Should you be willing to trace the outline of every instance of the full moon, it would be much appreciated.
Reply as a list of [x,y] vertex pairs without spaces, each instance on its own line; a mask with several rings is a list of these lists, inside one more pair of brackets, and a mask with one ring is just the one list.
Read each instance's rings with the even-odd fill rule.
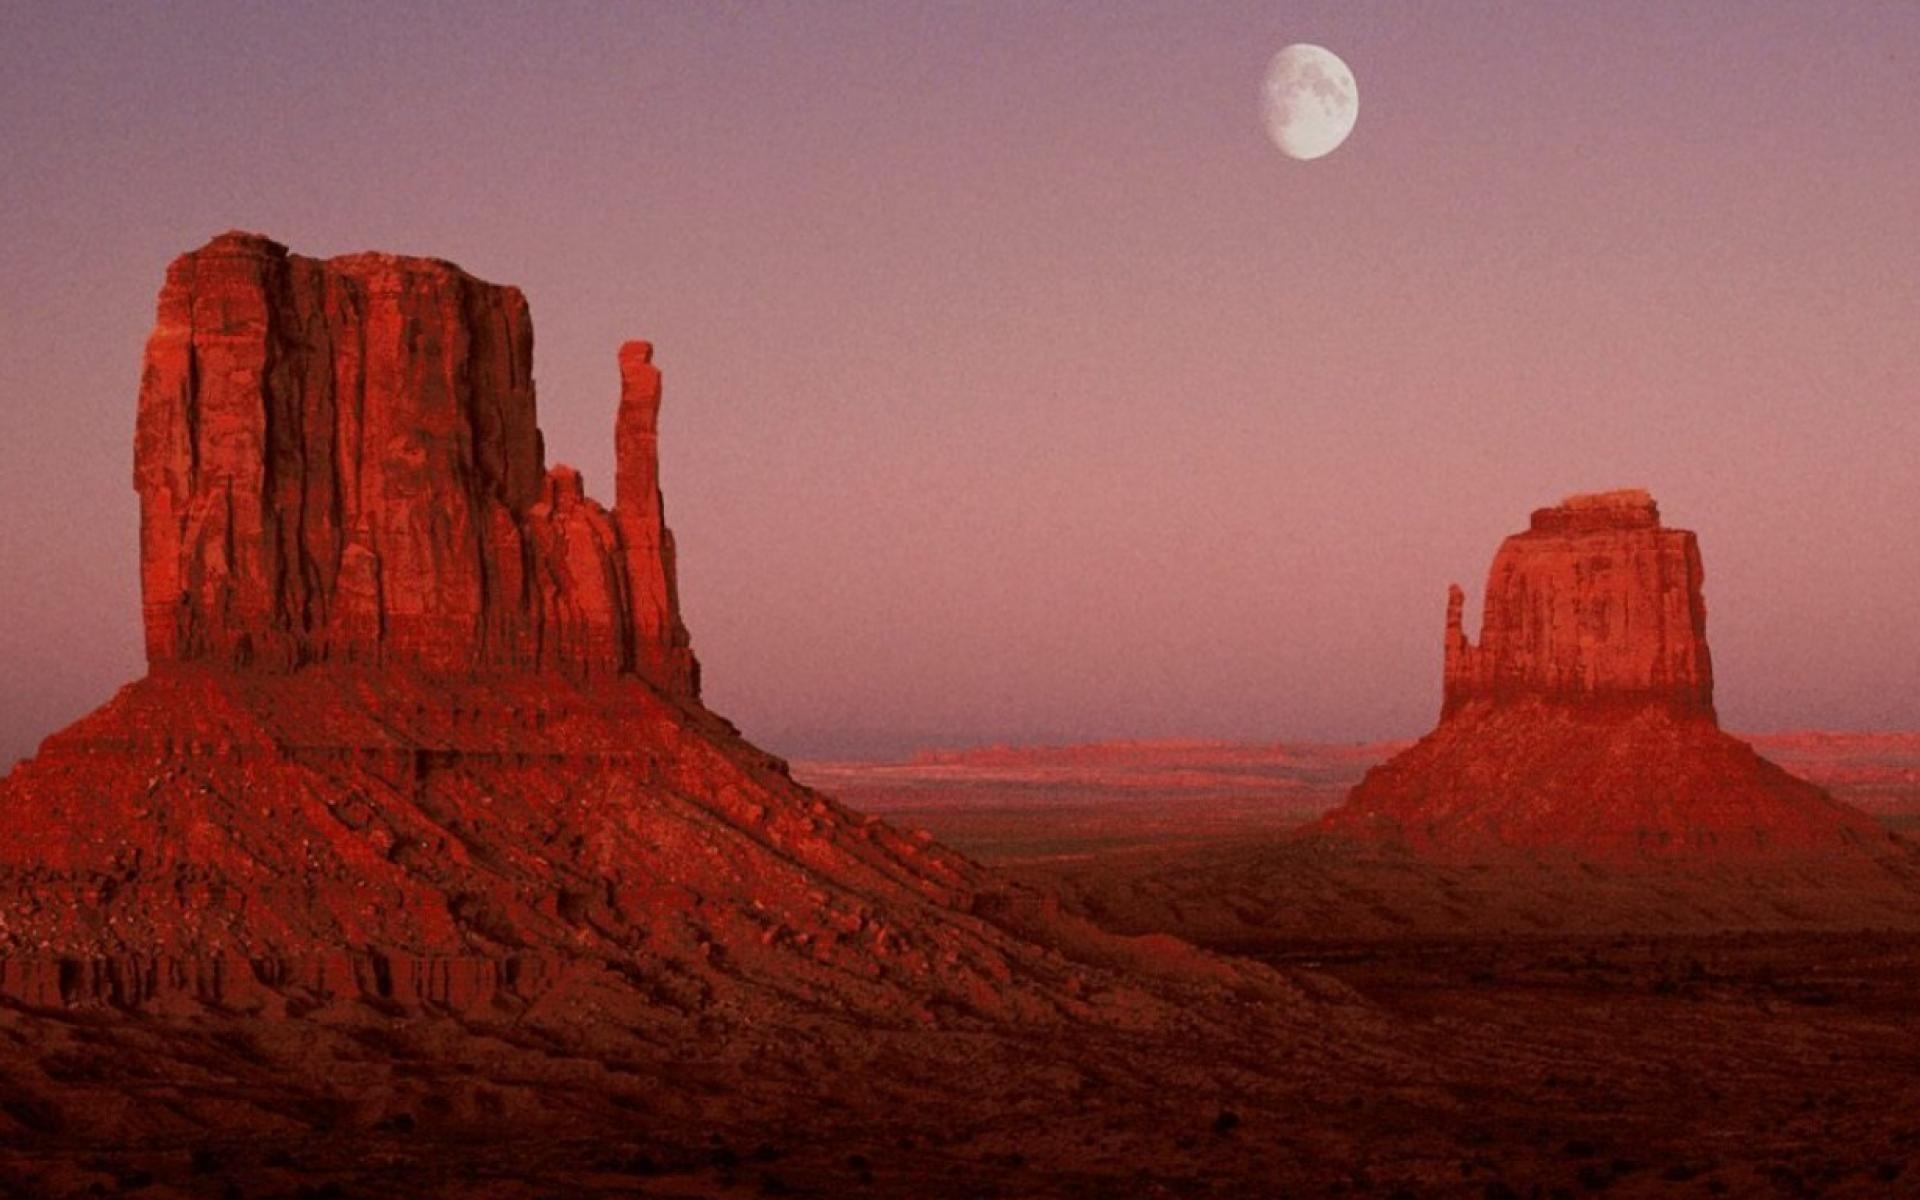
[[1269,135],[1281,152],[1297,160],[1312,160],[1326,155],[1342,144],[1354,126],[1358,111],[1358,91],[1352,72],[1337,55],[1317,45],[1298,43],[1285,46],[1271,59],[1263,85],[1264,114]]

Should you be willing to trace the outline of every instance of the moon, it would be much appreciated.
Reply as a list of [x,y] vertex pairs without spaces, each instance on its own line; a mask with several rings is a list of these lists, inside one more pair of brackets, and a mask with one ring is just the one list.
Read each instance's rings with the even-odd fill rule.
[[1263,87],[1264,114],[1269,137],[1284,154],[1299,161],[1321,158],[1340,146],[1352,131],[1358,114],[1358,91],[1354,76],[1343,60],[1322,46],[1296,42],[1279,50],[1270,61]]

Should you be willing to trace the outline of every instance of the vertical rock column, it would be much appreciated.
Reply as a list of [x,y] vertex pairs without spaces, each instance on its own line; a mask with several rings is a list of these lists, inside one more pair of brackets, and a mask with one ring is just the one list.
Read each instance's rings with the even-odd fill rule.
[[673,536],[665,524],[658,466],[658,417],[662,395],[661,373],[652,362],[652,345],[644,341],[630,341],[621,347],[618,358],[621,381],[621,399],[616,422],[616,499],[613,516],[626,564],[632,620],[632,668],[665,689],[697,700],[699,691],[699,670],[679,609]]

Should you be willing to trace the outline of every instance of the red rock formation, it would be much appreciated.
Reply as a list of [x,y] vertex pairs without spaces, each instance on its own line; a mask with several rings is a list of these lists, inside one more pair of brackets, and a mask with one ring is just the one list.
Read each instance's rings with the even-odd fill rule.
[[617,508],[611,515],[585,496],[577,472],[546,468],[535,412],[530,314],[519,290],[484,283],[446,262],[369,253],[317,262],[255,235],[228,233],[171,264],[142,373],[134,479],[141,500],[143,600],[149,661],[210,660],[278,670],[316,662],[407,663],[434,670],[539,667],[578,673],[637,672],[674,694],[697,699],[697,671],[677,606],[670,535],[663,524],[657,481],[658,373],[643,342],[623,349]]
[[1449,591],[1445,664],[1445,712],[1480,701],[1507,702],[1529,696],[1586,699],[1664,700],[1677,711],[1712,719],[1712,673],[1706,642],[1701,560],[1694,533],[1660,527],[1657,506],[1643,490],[1572,496],[1558,506],[1534,511],[1529,530],[1506,538],[1495,558],[1487,587],[1479,645],[1468,643],[1461,627],[1462,593],[1456,584]]
[[1598,858],[1659,857],[1702,853],[1767,856],[1873,852],[1891,837],[1870,818],[1778,768],[1717,728],[1699,549],[1692,532],[1663,528],[1651,497],[1638,490],[1575,496],[1533,514],[1529,529],[1504,540],[1490,572],[1478,645],[1464,637],[1460,587],[1449,591],[1445,636],[1443,709],[1438,727],[1416,745],[1376,768],[1317,827],[1318,831],[1391,842],[1442,856],[1474,856],[1505,849],[1551,850]]
[[[591,978],[598,1006],[612,988],[624,1008],[730,1015],[764,1028],[820,1009],[919,1024],[942,1012],[1025,1020],[1179,1013],[1107,972],[1109,965],[1213,984],[1242,973],[1182,949],[1118,942],[998,884],[971,861],[813,794],[697,702],[698,671],[681,618],[656,464],[660,377],[646,342],[622,348],[615,510],[589,500],[575,470],[545,466],[534,412],[529,314],[518,291],[479,282],[446,262],[371,254],[315,262],[253,235],[227,234],[171,265],[143,372],[136,450],[149,675],[56,736],[0,783],[0,994],[33,1003],[200,1004],[281,1013],[358,997],[406,1009],[522,1009],[567,979]],[[1109,1000],[1087,1003],[1085,978],[1107,978]]]
[[631,341],[620,348],[621,401],[616,426],[617,469],[615,519],[625,554],[636,665],[641,672],[687,694],[698,695],[699,668],[691,653],[689,636],[680,618],[673,536],[664,521],[664,507],[658,479],[658,415],[662,396],[660,371],[652,363],[652,344],[643,341]]

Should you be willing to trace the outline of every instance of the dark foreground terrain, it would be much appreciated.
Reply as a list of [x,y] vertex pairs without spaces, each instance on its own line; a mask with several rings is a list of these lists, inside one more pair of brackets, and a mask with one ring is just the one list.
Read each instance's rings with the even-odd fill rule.
[[[1140,997],[1087,991],[1110,1018],[1016,1029],[960,1013],[888,1022],[826,1012],[766,1025],[722,1005],[583,975],[507,991],[479,1011],[402,1011],[367,1002],[252,1016],[193,1006],[131,1014],[103,1005],[0,1007],[0,1194],[24,1196],[850,1196],[1863,1197],[1920,1195],[1920,938],[1910,909],[1881,928],[1697,932],[1478,931],[1400,918],[1430,888],[1462,888],[1377,863],[1358,874],[1320,866],[1355,889],[1300,931],[1251,939],[1195,902],[1106,914],[1110,923],[1185,916],[1193,937],[1244,963],[1242,1013],[1204,987],[1184,1020],[1124,1015]],[[963,805],[943,834],[1090,909],[1119,895],[1185,896],[1188,879],[1272,860],[1283,835],[1190,822],[1163,835],[1090,836],[1080,805],[1003,803],[989,822]],[[914,820],[940,830],[943,805],[921,792]],[[1513,912],[1468,902],[1458,912],[1497,926]]]
[[[1501,872],[1309,853],[1287,838],[1380,751],[1188,746],[995,755],[887,768],[803,768],[800,775],[901,824],[915,824],[1128,935],[1167,926],[1239,964],[1203,978],[1191,952],[1146,936],[1118,972],[1063,964],[1060,990],[1099,1020],[997,1021],[951,1009],[892,1018],[798,1003],[775,1019],[725,1002],[746,968],[718,955],[704,982],[606,978],[594,967],[514,979],[476,1007],[320,1001],[283,980],[259,1013],[192,1002],[123,1011],[110,1001],[0,1003],[0,1195],[33,1196],[1251,1196],[1900,1196],[1920,1193],[1920,908],[1888,886],[1863,897],[1842,881],[1698,879],[1660,891],[1631,876],[1569,876],[1543,864]],[[110,996],[95,980],[57,979],[54,994]],[[1885,795],[1893,765],[1854,773]],[[1122,982],[1143,972],[1165,980],[1143,994]],[[995,913],[1003,924],[1057,921]]]
[[[1329,1003],[1324,1030],[1272,1027],[1260,1043],[1231,1045],[1202,1017],[1186,1037],[1068,1030],[1016,1039],[997,1029],[875,1029],[827,1019],[767,1036],[688,1020],[642,1029],[606,1012],[607,1028],[365,1012],[306,1027],[282,1020],[5,1011],[7,1137],[0,1168],[7,1195],[427,1196],[1586,1196],[1880,1196],[1920,1191],[1920,1059],[1910,1016],[1920,998],[1920,937],[1767,935],[1634,940],[1455,940],[1243,947],[1248,954],[1346,982],[1374,1011]],[[1356,1054],[1356,1038],[1387,1048]]]
[[1457,1125],[1460,1179],[1481,1181],[1484,1195],[1547,1194],[1794,1196],[1920,1194],[1920,1056],[1910,1017],[1920,999],[1920,937],[1865,933],[1851,936],[1774,934],[1639,938],[1428,939],[1241,949],[1270,962],[1317,966],[1349,984],[1455,1063],[1454,1096],[1481,1104],[1480,1117]]
[[[1221,1156],[1165,1194],[1425,1196],[1920,1196],[1920,1046],[1912,1014],[1920,1009],[1920,885],[1899,873],[1852,878],[1839,871],[1707,869],[1641,875],[1629,869],[1540,862],[1449,867],[1305,842],[1291,835],[1392,747],[1183,745],[976,751],[884,767],[812,766],[802,774],[891,819],[920,825],[992,866],[1062,895],[1065,904],[1120,932],[1168,930],[1222,953],[1334,979],[1365,1000],[1433,1074],[1418,1094],[1379,1074],[1324,1079],[1301,1110],[1273,1115],[1298,1137],[1310,1129],[1345,1130],[1357,1152],[1344,1171],[1261,1191],[1239,1157],[1266,1132],[1246,1120],[1213,1140]],[[1909,735],[1801,735],[1762,739],[1779,756],[1911,837],[1917,741]]]
[[[1920,1194],[1920,1047],[1911,1034],[1920,991],[1920,937],[1774,935],[1658,939],[1454,940],[1242,947],[1248,954],[1346,982],[1377,1011],[1349,1014],[1324,1034],[1275,1028],[1271,1044],[1228,1047],[1196,1026],[1189,1058],[1167,1039],[1073,1033],[1019,1040],[991,1031],[866,1029],[820,1020],[807,1047],[699,1026],[607,1030],[362,1014],[306,1028],[284,1021],[0,1012],[0,1045],[38,1044],[37,1069],[6,1051],[8,1138],[0,1169],[8,1195],[445,1196],[1721,1196],[1839,1197]],[[1393,1049],[1367,1058],[1331,1035],[1377,1032],[1380,1020],[1394,1027]],[[75,1114],[116,1105],[124,1136],[88,1135]],[[329,1064],[330,1084],[289,1091],[284,1066],[311,1080],[316,1060]],[[796,1060],[829,1076],[801,1077]]]
[[[710,932],[706,952],[615,977],[589,956],[558,970],[551,955],[512,959],[479,998],[423,1002],[375,978],[331,997],[289,974],[129,1007],[113,999],[129,989],[76,964],[0,1002],[0,1195],[183,1197],[597,1196],[1036,1197],[1870,1197],[1920,1194],[1920,907],[1904,879],[1702,873],[1658,879],[1552,865],[1444,868],[1378,855],[1341,856],[1291,836],[1381,750],[1185,746],[1021,753],[889,767],[801,768],[799,776],[897,824],[922,826],[999,874],[1060,897],[1061,911],[1005,909],[986,892],[960,920],[1062,948],[1013,967],[998,991],[1033,997],[1030,1014],[1015,1021],[961,990],[898,1012],[814,993],[764,1005],[756,939]],[[1857,775],[1884,795],[1904,795],[1894,763]],[[1076,911],[1124,936],[1077,934]],[[1172,931],[1220,955],[1198,955],[1153,931]]]

